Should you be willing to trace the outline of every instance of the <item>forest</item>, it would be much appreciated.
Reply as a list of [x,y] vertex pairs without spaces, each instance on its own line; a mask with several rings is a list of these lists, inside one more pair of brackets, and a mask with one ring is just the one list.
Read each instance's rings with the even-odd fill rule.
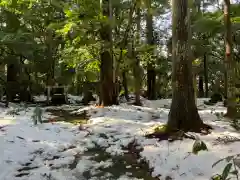
[[240,0],[33,0],[0,0],[0,152],[0,180],[140,180],[240,180]]

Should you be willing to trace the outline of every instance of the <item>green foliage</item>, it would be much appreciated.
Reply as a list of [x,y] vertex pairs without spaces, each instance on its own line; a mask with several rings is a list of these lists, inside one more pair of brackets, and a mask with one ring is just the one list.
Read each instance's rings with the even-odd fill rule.
[[209,17],[205,16],[207,17],[203,17],[194,22],[193,28],[194,32],[198,32],[199,33],[203,32],[206,33],[206,32],[212,35],[214,33],[218,33],[222,31],[223,30],[223,26],[221,22],[220,20],[219,22],[219,17],[211,18],[213,17]]
[[225,167],[222,173],[222,175],[221,175],[223,180],[226,180],[229,174],[232,167],[232,163],[228,163]]
[[192,152],[193,153],[197,155],[199,151],[207,151],[208,149],[205,143],[199,139],[197,139],[194,143],[193,145]]
[[238,179],[238,169],[236,168],[240,168],[240,154],[236,154],[238,155],[228,156],[219,160],[212,165],[212,167],[216,166],[218,164],[223,161],[226,161],[228,164],[225,166],[221,175],[216,175],[211,178],[214,180],[219,180],[217,179],[226,180],[230,180],[231,178],[230,179],[229,175],[233,175],[234,176]]
[[[115,75],[119,76],[123,70],[127,72],[129,89],[134,91],[134,85],[133,68],[136,58],[140,60],[141,77],[145,77],[147,65],[151,61],[156,68],[157,82],[156,88],[159,94],[164,94],[166,97],[171,91],[171,60],[166,55],[166,49],[167,41],[170,37],[170,28],[162,24],[162,20],[171,9],[169,1],[161,0],[153,0],[151,5],[148,1],[143,0],[139,1],[112,1],[113,16],[110,18],[103,16],[100,1],[90,0],[83,0],[79,1],[73,0],[66,1],[62,0],[41,1],[37,0],[1,0],[0,5],[0,64],[4,66],[11,61],[17,61],[22,58],[21,66],[24,70],[21,76],[20,80],[29,80],[34,88],[31,89],[41,89],[48,83],[47,80],[51,77],[57,82],[63,82],[66,84],[72,84],[73,88],[80,87],[83,81],[98,81],[100,76],[100,59],[99,55],[101,51],[103,42],[101,42],[99,31],[103,22],[108,24],[112,27],[114,67],[116,71]],[[200,74],[203,70],[203,55],[207,52],[208,60],[208,76],[212,81],[210,87],[221,76],[223,71],[222,62],[224,56],[223,45],[223,35],[224,31],[223,24],[223,14],[221,9],[210,12],[207,9],[209,5],[215,5],[216,1],[206,1],[201,3],[204,10],[200,14],[196,10],[194,1],[189,1],[192,9],[191,13],[193,41],[192,39],[193,62],[196,67],[196,72]],[[146,21],[144,13],[147,9],[154,16],[154,37],[155,45],[148,45],[142,40],[146,39],[146,30],[143,25]],[[236,56],[239,51],[239,27],[240,29],[239,21],[240,13],[239,6],[236,4],[231,7],[232,14],[233,30],[235,32]],[[140,33],[136,29],[136,8],[140,8],[141,24]],[[128,44],[133,44],[134,54],[129,51]],[[146,78],[142,78],[142,88],[146,88]],[[136,2],[136,6],[133,10],[133,16],[130,18],[130,11]],[[68,71],[71,68],[75,70],[73,73]],[[6,79],[5,73],[1,78]],[[151,53],[156,50],[156,55]],[[156,21],[155,19],[161,19],[161,21]],[[62,66],[63,62],[66,66]],[[216,73],[220,70],[220,74]]]

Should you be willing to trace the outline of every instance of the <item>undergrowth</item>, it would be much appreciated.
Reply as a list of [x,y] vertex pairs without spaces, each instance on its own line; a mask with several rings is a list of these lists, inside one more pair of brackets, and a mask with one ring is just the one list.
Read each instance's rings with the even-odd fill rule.
[[239,176],[240,162],[240,154],[235,154],[237,155],[229,156],[228,156],[219,160],[212,165],[212,167],[216,166],[218,164],[223,161],[224,161],[228,163],[224,168],[221,174],[217,174],[212,177],[211,179],[214,180],[229,180],[233,178],[234,177],[238,180],[239,180]]

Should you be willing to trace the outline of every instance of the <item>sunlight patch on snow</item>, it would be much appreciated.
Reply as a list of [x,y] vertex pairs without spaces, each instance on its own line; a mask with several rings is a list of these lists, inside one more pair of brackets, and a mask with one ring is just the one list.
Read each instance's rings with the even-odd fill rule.
[[0,119],[0,126],[4,125],[8,125],[13,124],[15,123],[14,119]]

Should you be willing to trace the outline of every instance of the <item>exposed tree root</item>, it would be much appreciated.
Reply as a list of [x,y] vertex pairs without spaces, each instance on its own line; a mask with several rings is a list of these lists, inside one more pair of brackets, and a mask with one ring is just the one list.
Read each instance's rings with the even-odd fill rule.
[[232,111],[227,111],[226,115],[225,113],[224,116],[226,118],[233,119],[237,118],[237,111],[233,112],[235,111],[230,112]]
[[104,106],[102,105],[98,105],[100,104],[94,106],[97,108],[104,108]]
[[142,103],[140,102],[135,102],[131,104],[134,104],[132,105],[138,106],[142,106]]
[[24,173],[20,173],[16,175],[14,176],[16,177],[20,177],[27,176],[31,173],[27,172],[22,172]]
[[[150,134],[145,135],[146,138],[156,138],[160,140],[160,141],[165,140],[172,141],[170,142],[177,140],[183,140],[184,138],[189,139],[191,139],[196,140],[196,136],[188,133],[186,132],[188,131],[179,130],[170,130],[167,126],[166,129],[162,131],[156,131]],[[206,124],[203,124],[202,127],[198,133],[200,133],[206,135],[212,132],[209,131],[214,128]],[[197,132],[195,131],[189,131],[187,132]]]
[[178,131],[174,133],[172,132],[173,133],[167,132],[156,132],[149,134],[148,134],[144,137],[149,138],[156,138],[160,141],[165,140],[167,140],[171,142],[177,140],[183,140],[184,138],[191,139],[195,140],[196,138],[195,136],[187,134],[182,131]]

